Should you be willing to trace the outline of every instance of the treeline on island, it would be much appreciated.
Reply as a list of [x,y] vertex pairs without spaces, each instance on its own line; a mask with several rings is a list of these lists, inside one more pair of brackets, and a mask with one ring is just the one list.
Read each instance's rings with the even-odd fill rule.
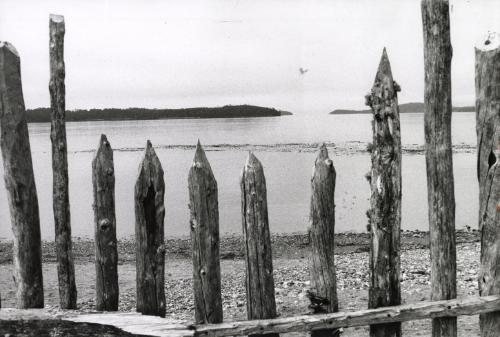
[[[135,108],[120,109],[116,108],[96,109],[85,110],[81,109],[66,112],[66,121],[97,121],[101,120],[105,121],[122,120],[143,120],[191,118],[231,118],[254,117],[272,117],[292,114],[290,112],[282,111],[276,109],[249,105],[229,105],[221,107],[207,107],[174,109],[157,109]],[[50,108],[27,109],[27,121],[30,123],[45,122],[50,122]]]
[[[424,112],[425,107],[424,103],[416,102],[411,103],[405,103],[399,105],[400,113]],[[359,110],[341,109],[337,109],[329,113],[332,114],[365,114],[372,113],[370,109],[364,110]],[[475,106],[465,106],[463,107],[453,107],[452,111],[457,112],[475,112]]]

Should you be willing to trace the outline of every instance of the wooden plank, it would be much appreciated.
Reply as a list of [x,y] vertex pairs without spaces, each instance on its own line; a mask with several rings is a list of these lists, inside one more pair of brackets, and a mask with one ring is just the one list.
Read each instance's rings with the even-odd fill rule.
[[246,280],[247,315],[248,319],[255,319],[272,318],[276,317],[276,309],[271,246],[268,217],[267,204],[267,193],[264,173],[262,165],[252,152],[250,152],[242,172],[240,181],[242,208],[242,221],[245,246]]
[[[451,69],[452,49],[450,36],[449,0],[422,0],[421,4],[424,42],[425,86],[424,98],[425,106],[424,122],[425,134],[425,149],[427,176],[428,204],[430,235],[431,278],[431,300],[451,299],[456,297],[456,249],[455,226],[455,206],[451,132],[452,103],[451,98]],[[456,318],[441,318],[432,320],[432,336],[437,337],[455,337],[457,333]]]
[[67,147],[65,121],[65,79],[64,46],[65,24],[63,16],[50,14],[49,20],[50,40],[49,44],[50,64],[50,78],[49,87],[51,102],[51,131],[53,182],[53,206],[55,233],[55,242],[57,262],[60,307],[64,309],[77,309],[77,295],[72,248],[68,177]]
[[[481,296],[500,295],[500,265],[497,260],[500,255],[500,33],[489,33],[476,48],[476,126],[478,141],[478,177],[480,190],[479,209],[479,228],[481,232],[481,266],[479,274],[479,290]],[[500,329],[500,311],[480,315],[480,321],[481,337],[487,337],[498,336]]]
[[28,320],[55,319],[111,325],[130,333],[153,336],[241,336],[255,334],[283,333],[292,332],[307,332],[311,330],[333,328],[366,326],[373,324],[410,321],[415,320],[452,316],[473,315],[500,310],[500,295],[481,297],[476,296],[435,302],[428,301],[405,305],[349,312],[342,312],[314,315],[305,315],[282,318],[227,322],[216,324],[192,325],[185,321],[173,320],[152,316],[147,316],[135,313],[78,313],[70,311],[62,313],[55,313],[46,309],[17,310],[8,308],[0,310],[0,322],[12,320]]
[[22,90],[19,55],[13,45],[7,42],[0,42],[0,145],[2,152],[5,186],[7,190],[7,194],[14,237],[13,255],[14,263],[14,279],[16,286],[16,307],[21,308],[38,308],[44,306],[40,228],[39,211],[37,195],[33,171],[28,130],[26,121],[25,108]]
[[188,181],[190,218],[190,231],[192,246],[193,274],[193,283],[195,311],[195,322],[199,324],[206,323],[220,323],[223,319],[223,314],[221,292],[221,280],[219,246],[219,226],[218,193],[217,183],[205,153],[199,141],[198,142],[192,166],[189,171]]
[[[367,97],[367,104],[371,107],[374,117],[372,122],[373,144],[371,151],[371,162],[372,166],[369,178],[371,189],[370,208],[368,212],[371,236],[370,247],[370,269],[369,308],[374,308],[397,305],[401,304],[400,273],[400,239],[401,217],[401,143],[399,111],[397,92],[401,89],[393,79],[390,63],[385,48],[384,48],[373,86],[370,93]],[[401,336],[401,323],[392,323],[385,325],[370,325],[370,336]]]
[[[334,255],[335,204],[334,196],[335,194],[336,172],[332,161],[328,156],[328,151],[324,143],[320,148],[317,158],[316,158],[311,181],[311,193],[310,216],[311,226],[309,231],[309,235],[311,246],[310,265],[311,283],[311,289],[308,294],[309,299],[311,303],[310,307],[314,313],[329,313],[338,311],[338,304]],[[311,337],[329,337],[339,335],[336,330],[327,329],[325,330],[316,330],[311,333]]]
[[107,137],[103,134],[100,139],[99,145],[92,162],[92,176],[94,205],[93,203],[94,215],[96,282],[96,309],[102,311],[118,311],[119,297],[118,272],[118,258],[116,228],[115,203],[115,181],[113,155],[113,151]]
[[390,323],[432,318],[471,315],[494,311],[500,309],[500,296],[489,296],[487,297],[470,297],[458,300],[452,300],[432,302],[427,302],[391,307],[384,307],[353,312],[342,312],[318,315],[309,315],[263,320],[229,322],[213,325],[195,326],[195,336],[231,336],[274,333],[299,332],[305,332],[316,329],[351,327]]
[[136,244],[136,271],[137,311],[147,315],[165,316],[164,266],[165,262],[164,233],[164,218],[165,214],[164,201],[165,186],[163,169],[149,139],[146,145],[144,157],[139,168],[139,174],[135,186],[135,212],[136,222],[135,226]]

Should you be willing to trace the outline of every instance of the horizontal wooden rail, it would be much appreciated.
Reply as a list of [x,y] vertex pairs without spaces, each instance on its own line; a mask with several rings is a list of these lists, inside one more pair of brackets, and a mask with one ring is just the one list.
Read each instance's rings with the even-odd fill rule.
[[39,309],[26,310],[8,309],[0,309],[0,321],[39,319],[60,319],[68,321],[94,323],[114,326],[127,332],[150,336],[161,336],[165,337],[182,336],[230,336],[273,333],[298,332],[329,328],[350,327],[442,317],[451,317],[465,315],[473,315],[496,311],[500,311],[500,296],[488,296],[486,297],[470,297],[459,299],[440,301],[430,301],[411,304],[350,312],[343,312],[315,315],[309,315],[272,319],[228,322],[219,324],[197,325],[190,325],[183,322],[176,322],[158,317],[141,315],[137,313],[111,313],[79,314],[69,313],[54,315]]
[[440,317],[451,317],[465,315],[472,315],[500,310],[500,296],[490,296],[488,297],[471,297],[455,300],[421,302],[412,304],[349,312],[344,312],[316,315],[307,315],[266,320],[240,321],[211,325],[195,326],[196,336],[225,336],[248,335],[258,333],[279,333],[305,331],[318,329],[362,326],[374,324],[399,322]]

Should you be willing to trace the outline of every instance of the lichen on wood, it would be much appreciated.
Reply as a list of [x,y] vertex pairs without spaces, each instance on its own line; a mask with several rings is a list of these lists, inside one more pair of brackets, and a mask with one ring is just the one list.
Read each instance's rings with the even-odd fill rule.
[[219,246],[219,226],[218,193],[217,182],[212,171],[210,164],[200,143],[198,142],[193,162],[189,171],[188,182],[190,218],[190,231],[192,246],[193,274],[193,282],[195,313],[195,320],[196,324],[209,323],[222,323],[223,316],[221,292],[221,280]]
[[[266,182],[262,165],[253,153],[249,153],[246,163],[243,169],[240,181],[241,192],[242,212],[242,220],[245,249],[246,276],[245,281],[246,285],[247,311],[247,315],[248,319],[256,319],[275,318],[277,314],[275,298],[271,244],[268,219],[267,198]],[[277,334],[271,334],[270,337],[277,337]]]
[[118,258],[116,228],[115,201],[115,181],[113,155],[113,151],[107,137],[103,134],[100,138],[99,144],[92,163],[92,169],[94,221],[95,247],[96,285],[96,309],[103,311],[114,311],[118,310],[119,297],[118,272]]
[[[425,111],[424,116],[425,148],[428,200],[428,208],[430,235],[431,278],[431,300],[442,300],[455,298],[457,294],[456,277],[455,202],[452,151],[451,128],[452,105],[451,88],[451,71],[452,49],[450,37],[450,13],[448,0],[422,0],[421,5],[423,27],[425,83],[424,98]],[[435,318],[432,323],[432,337],[455,337],[457,333],[457,323],[456,318]]]
[[[371,189],[370,208],[367,213],[371,235],[370,248],[370,269],[369,308],[374,308],[397,305],[401,304],[400,273],[400,239],[401,217],[401,143],[399,109],[397,95],[400,90],[399,86],[393,79],[390,63],[385,48],[384,48],[373,86],[370,93],[366,97],[366,104],[371,107],[373,114],[372,128],[373,136],[373,142],[371,148],[371,171],[368,175]],[[401,325],[398,323],[370,325],[370,336],[401,336]]]
[[[338,303],[334,254],[335,204],[334,197],[335,193],[336,173],[333,162],[328,156],[328,151],[324,143],[320,148],[314,165],[311,183],[310,222],[309,236],[311,245],[310,263],[311,285],[311,289],[308,293],[308,297],[311,303],[310,307],[314,313],[329,313],[338,311]],[[311,331],[311,337],[334,336],[338,336],[338,330],[332,329]]]
[[[481,232],[481,266],[479,274],[479,291],[481,296],[496,295],[500,294],[500,266],[499,262],[500,252],[500,108],[500,34],[491,32],[476,46],[475,53],[476,57],[475,70],[476,96],[476,124],[478,153],[477,158],[477,170],[479,185],[479,228]],[[480,321],[481,337],[497,336],[500,329],[500,311],[480,315]]]
[[164,235],[164,218],[165,214],[164,201],[165,186],[163,169],[149,139],[146,145],[144,157],[139,167],[139,174],[135,186],[135,214],[136,222],[135,226],[136,244],[136,273],[137,311],[147,315],[165,316],[165,291],[164,276],[165,258]]
[[39,210],[36,187],[34,178],[30,145],[22,87],[19,54],[11,43],[0,41],[0,145],[3,161],[5,186],[7,190],[7,195],[14,238],[13,253],[13,276],[16,287],[16,307],[21,309],[28,308],[42,308],[44,305],[40,227]]
[[50,61],[50,80],[49,87],[51,102],[51,131],[50,135],[52,147],[53,189],[53,206],[56,250],[58,277],[60,305],[64,309],[77,309],[77,293],[72,248],[70,207],[69,199],[67,147],[65,121],[65,79],[64,46],[65,24],[63,16],[51,14],[49,20],[50,39],[49,43]]

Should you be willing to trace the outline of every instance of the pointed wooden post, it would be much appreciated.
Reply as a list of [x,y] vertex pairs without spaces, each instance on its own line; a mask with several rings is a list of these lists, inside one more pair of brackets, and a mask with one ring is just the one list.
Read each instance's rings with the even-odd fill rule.
[[192,244],[193,274],[193,285],[195,305],[195,320],[197,324],[221,323],[223,319],[221,292],[221,281],[219,247],[219,228],[218,195],[217,183],[203,149],[198,141],[194,160],[189,172],[188,183],[190,205],[190,232]]
[[118,272],[117,268],[118,260],[116,229],[115,204],[115,179],[114,172],[113,151],[109,142],[104,134],[100,138],[99,144],[92,163],[92,176],[94,204],[93,203],[94,213],[95,251],[96,281],[96,309],[102,311],[117,311],[119,300]]
[[2,152],[4,171],[4,177],[8,200],[14,237],[13,255],[14,263],[14,280],[17,288],[16,295],[16,306],[21,309],[30,308],[40,308],[44,306],[40,228],[38,201],[33,171],[28,130],[25,113],[25,109],[22,88],[19,56],[15,48],[9,42],[0,42],[0,145]]
[[67,148],[65,122],[65,82],[64,47],[65,21],[63,16],[51,14],[49,19],[50,37],[49,47],[50,57],[50,79],[49,88],[51,100],[51,130],[53,181],[53,206],[56,250],[60,305],[64,309],[77,309],[77,294],[72,249],[68,178]]
[[[310,267],[311,281],[311,290],[308,295],[311,302],[310,308],[314,309],[314,313],[330,313],[338,311],[338,304],[336,282],[336,273],[334,259],[335,202],[334,200],[336,177],[336,172],[332,161],[328,156],[328,151],[324,143],[320,148],[317,158],[316,158],[311,181],[311,193],[310,216],[311,226],[309,231],[309,235],[311,244]],[[328,329],[326,330],[317,330],[311,331],[311,337],[327,337],[338,336],[337,329]]]
[[[479,204],[479,228],[481,232],[481,266],[479,274],[479,290],[481,296],[500,295],[500,265],[497,260],[500,255],[500,124],[500,33],[490,33],[476,48],[476,122],[478,154],[478,176],[480,193]],[[481,337],[490,337],[497,336],[500,329],[500,311],[480,315]]]
[[136,265],[137,311],[147,315],[165,316],[164,261],[165,250],[164,245],[164,218],[165,214],[164,201],[164,173],[160,162],[149,139],[146,146],[145,154],[139,168],[139,174],[135,186],[135,212],[136,222],[135,226],[136,242]]
[[[385,48],[384,48],[373,86],[369,95],[366,96],[367,104],[371,107],[374,117],[372,122],[373,140],[373,146],[371,152],[371,160],[372,166],[370,177],[371,194],[369,216],[371,236],[370,255],[370,269],[369,308],[374,308],[397,305],[401,304],[400,275],[400,239],[401,217],[401,144],[399,110],[397,94],[400,89],[399,85],[393,80],[390,63]],[[370,336],[401,336],[401,324],[397,323],[370,325]]]
[[[269,229],[267,205],[267,195],[265,178],[263,168],[259,160],[250,152],[242,173],[240,181],[242,206],[242,219],[245,248],[246,276],[247,314],[248,319],[254,319],[275,318],[277,314],[276,309],[271,246],[271,239]],[[269,334],[268,336],[275,337],[280,336],[277,334]]]
[[[456,298],[456,256],[454,184],[452,154],[451,129],[452,104],[451,99],[451,69],[452,49],[450,35],[449,0],[422,0],[421,4],[424,42],[425,86],[424,100],[425,104],[425,113],[424,118],[428,200],[429,223],[430,229],[431,285],[431,300],[442,300]],[[457,333],[456,317],[433,319],[432,328],[433,337],[455,337]]]

